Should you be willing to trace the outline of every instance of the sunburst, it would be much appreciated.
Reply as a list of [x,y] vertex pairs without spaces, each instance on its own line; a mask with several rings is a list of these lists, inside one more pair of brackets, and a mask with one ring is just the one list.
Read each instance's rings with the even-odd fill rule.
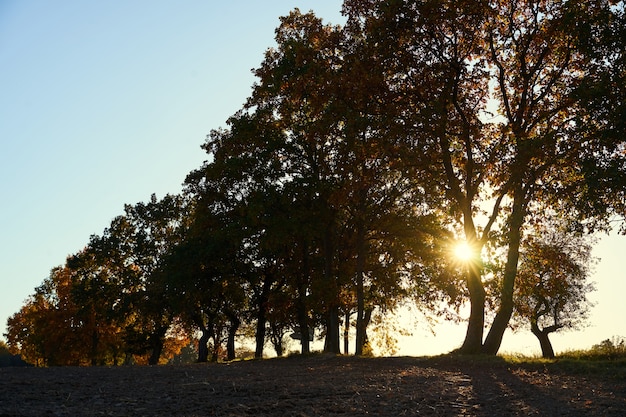
[[463,241],[456,244],[453,249],[453,252],[456,259],[462,262],[468,262],[476,257],[476,252],[475,248],[466,241]]

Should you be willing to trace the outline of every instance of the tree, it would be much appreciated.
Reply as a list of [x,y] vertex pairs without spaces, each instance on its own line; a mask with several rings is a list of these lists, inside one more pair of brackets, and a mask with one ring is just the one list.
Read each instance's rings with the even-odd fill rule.
[[[579,195],[589,191],[590,182],[610,181],[612,190],[623,196],[625,163],[623,126],[613,122],[612,136],[604,135],[601,126],[614,118],[615,114],[592,113],[581,97],[585,84],[608,72],[624,73],[617,64],[623,58],[623,49],[600,35],[604,55],[612,58],[606,61],[580,46],[583,38],[590,33],[601,34],[606,22],[623,22],[623,7],[612,7],[606,2],[572,2],[532,1],[506,2],[373,1],[349,0],[343,4],[352,24],[363,27],[380,60],[386,63],[386,81],[390,90],[396,92],[395,101],[406,127],[399,135],[413,152],[403,155],[421,166],[430,165],[423,178],[424,186],[429,192],[439,193],[442,213],[449,213],[476,254],[465,275],[471,310],[462,352],[496,354],[513,310],[513,298],[521,240],[526,222],[548,209],[570,212],[579,204]],[[485,272],[479,255],[496,233],[505,236],[506,264],[498,279],[500,292],[497,312],[484,342],[486,293],[482,279]],[[625,202],[603,198],[595,210],[579,210],[575,216],[581,223],[605,219],[623,209]],[[587,169],[594,165],[611,169]]]
[[[292,235],[300,252],[299,281],[294,283],[301,334],[308,327],[306,310],[320,309],[319,321],[325,324],[326,350],[339,353],[339,310],[350,310],[342,298],[346,288],[355,293],[357,338],[356,354],[361,354],[366,340],[366,330],[372,308],[392,305],[404,296],[400,271],[408,262],[405,254],[411,254],[413,264],[424,253],[409,247],[406,236],[425,226],[415,219],[428,218],[423,223],[432,225],[432,220],[417,202],[423,194],[411,178],[402,176],[388,131],[395,118],[387,113],[394,107],[385,108],[384,89],[363,81],[376,76],[369,64],[371,60],[359,37],[341,28],[325,25],[312,14],[302,14],[296,10],[282,20],[276,36],[278,47],[269,51],[261,67],[256,72],[259,80],[246,108],[254,113],[255,121],[276,126],[282,134],[282,142],[272,165],[257,160],[257,165],[278,167],[280,173],[280,192],[290,200],[294,210],[288,219],[294,219]],[[385,248],[397,249],[393,257]],[[310,286],[310,296],[305,296]]]
[[123,352],[122,331],[122,321],[116,313],[116,306],[120,301],[122,292],[112,266],[112,259],[104,257],[101,251],[101,238],[93,235],[90,240],[90,244],[81,251],[68,257],[66,265],[71,277],[71,290],[69,298],[77,307],[74,317],[74,325],[83,336],[83,345],[86,350],[90,365],[104,365],[108,363],[118,364],[118,356]]
[[[160,272],[165,276],[167,296],[171,303],[174,314],[179,317],[191,331],[197,330],[201,332],[198,350],[198,362],[207,362],[211,353],[211,361],[217,361],[220,355],[225,331],[229,329],[227,340],[228,359],[234,359],[234,337],[241,322],[240,317],[246,310],[246,287],[247,265],[240,252],[242,231],[238,226],[237,218],[224,208],[221,201],[210,192],[197,195],[189,227],[186,231],[183,240],[168,255],[164,261]],[[213,348],[210,352],[208,344],[211,340]]]
[[[291,234],[280,233],[288,240],[282,243],[298,252],[287,254],[293,274],[289,287],[294,291],[295,299],[296,330],[302,334],[309,334],[312,310],[318,310],[326,326],[327,350],[337,352],[339,348],[338,290],[340,277],[336,276],[336,238],[339,212],[333,200],[337,195],[339,176],[335,169],[338,137],[334,131],[339,122],[333,119],[331,106],[335,95],[337,66],[339,62],[341,33],[339,28],[326,25],[311,13],[302,14],[297,10],[282,19],[275,35],[278,47],[267,51],[265,60],[255,72],[259,80],[246,106],[249,111],[253,111],[258,121],[265,124],[274,124],[280,133],[281,144],[272,156],[279,173],[276,196],[287,208],[289,223],[285,225]],[[301,339],[303,353],[309,350],[307,336]],[[324,294],[316,290],[323,288]]]
[[582,217],[589,219],[584,227],[591,230],[612,228],[612,223],[622,220],[620,231],[626,234],[626,197],[625,193],[626,175],[626,146],[624,142],[624,135],[626,116],[626,17],[624,1],[608,2],[613,7],[597,9],[586,21],[580,22],[580,34],[576,39],[576,46],[588,56],[594,73],[584,78],[576,92],[575,97],[586,111],[576,115],[574,120],[577,131],[585,140],[580,163],[578,169],[584,180],[585,186],[575,200],[575,207]]
[[[535,261],[522,250],[547,212],[563,214],[572,231],[608,230],[626,212],[625,73],[626,29],[623,2],[523,0],[519,1],[345,0],[344,12],[349,19],[344,27],[326,25],[312,13],[291,12],[276,30],[276,47],[268,50],[256,73],[257,81],[245,106],[228,120],[228,128],[212,131],[203,147],[210,160],[187,177],[185,197],[174,196],[126,207],[101,236],[93,236],[84,250],[69,258],[62,272],[44,284],[15,319],[15,344],[28,339],[34,353],[49,363],[69,362],[116,363],[120,353],[150,355],[149,363],[157,363],[174,321],[180,320],[189,332],[200,331],[199,360],[208,360],[210,343],[215,361],[226,344],[226,358],[234,358],[236,335],[255,322],[256,356],[262,356],[268,332],[278,354],[283,350],[282,339],[288,328],[305,335],[314,329],[325,338],[325,351],[339,353],[340,316],[345,316],[346,329],[355,316],[357,355],[367,350],[369,321],[383,327],[383,317],[409,297],[429,309],[442,298],[458,308],[462,297],[468,298],[470,313],[462,352],[496,354],[515,308],[515,293],[524,289],[525,269]],[[72,336],[90,348],[71,356],[60,356],[50,343]],[[444,258],[455,241],[465,241],[472,253],[464,264]],[[539,335],[551,328],[543,320],[548,294],[528,293],[543,306],[534,313]],[[572,251],[559,258],[553,242],[537,242],[539,252],[566,262]],[[42,333],[38,322],[53,317],[59,334]],[[535,267],[534,272],[552,280],[558,273]],[[502,256],[500,269],[491,264],[490,253]],[[486,308],[493,308],[493,321],[486,327]],[[310,351],[309,338],[302,337],[302,353]]]
[[9,345],[14,352],[22,355],[25,360],[38,366],[82,365],[96,362],[106,356],[103,340],[108,340],[112,338],[103,336],[111,329],[103,324],[101,329],[96,332],[84,313],[84,309],[74,296],[76,289],[76,272],[65,266],[52,269],[50,274],[29,298],[19,312],[10,317],[7,323],[8,330],[7,337]]
[[149,202],[125,206],[125,214],[114,220],[104,236],[105,257],[117,260],[117,267],[123,295],[120,307],[127,318],[132,318],[126,322],[127,341],[133,346],[134,353],[143,353],[150,352],[148,363],[153,365],[158,363],[169,331],[175,318],[167,292],[167,277],[163,270],[164,260],[182,240],[188,225],[188,203],[181,195],[167,195],[159,200],[153,194]]
[[102,236],[93,235],[85,249],[68,257],[65,266],[53,269],[50,275],[16,315],[9,320],[10,342],[36,363],[46,365],[118,364],[122,360],[129,360],[131,355],[141,355],[135,359],[143,363],[142,357],[150,353],[145,362],[157,364],[165,346],[170,356],[177,354],[178,345],[185,342],[186,336],[173,331],[171,324],[173,320],[172,310],[165,296],[165,279],[159,268],[163,258],[179,242],[183,225],[183,202],[179,197],[167,196],[159,202],[154,195],[150,203],[125,206],[126,215],[115,217]]
[[[53,347],[47,341],[44,332],[47,328],[42,325],[46,319],[48,307],[42,297],[31,296],[17,312],[7,319],[7,333],[5,334],[10,351],[15,354],[20,354],[24,360],[37,366],[43,366],[56,363],[53,351]],[[48,331],[54,326],[48,326]]]
[[593,284],[588,282],[591,271],[590,267],[594,260],[591,256],[593,240],[583,235],[576,237],[555,227],[527,237],[523,242],[515,296],[516,321],[529,322],[531,331],[539,340],[543,357],[554,358],[554,351],[548,336],[552,333],[580,327],[585,321],[590,305],[586,295],[595,289]]

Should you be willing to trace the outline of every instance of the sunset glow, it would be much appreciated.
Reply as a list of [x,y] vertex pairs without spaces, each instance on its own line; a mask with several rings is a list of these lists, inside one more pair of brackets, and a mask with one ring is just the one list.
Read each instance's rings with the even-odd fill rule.
[[458,243],[454,248],[454,255],[457,259],[461,261],[466,262],[470,260],[475,256],[475,252],[471,246],[467,242],[463,241]]

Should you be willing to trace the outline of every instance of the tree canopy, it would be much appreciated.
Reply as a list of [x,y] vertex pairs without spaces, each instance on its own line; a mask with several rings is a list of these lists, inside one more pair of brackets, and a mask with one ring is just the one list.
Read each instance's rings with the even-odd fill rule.
[[[244,333],[255,339],[255,356],[260,357],[268,339],[280,356],[284,351],[286,334],[299,335],[302,353],[310,350],[309,334],[316,334],[328,352],[340,353],[340,327],[355,329],[355,354],[367,353],[372,328],[407,302],[431,316],[471,306],[462,352],[496,354],[515,311],[530,320],[533,331],[548,333],[552,326],[574,326],[571,315],[591,288],[578,279],[587,277],[588,252],[560,247],[555,241],[543,240],[538,224],[553,214],[563,219],[565,238],[623,226],[626,213],[625,15],[623,1],[522,1],[344,0],[343,11],[348,20],[344,26],[329,26],[313,14],[296,10],[281,19],[275,43],[254,73],[258,78],[245,105],[227,121],[227,128],[212,130],[203,146],[209,160],[188,175],[182,194],[127,207],[100,236],[93,236],[84,250],[68,258],[9,321],[8,344],[32,360],[48,363],[107,363],[129,355],[148,355],[150,363],[158,363],[166,345],[199,336],[199,360],[234,359],[236,338]],[[547,277],[571,283],[564,295],[530,290],[538,286],[547,289]],[[576,268],[561,276],[544,267],[546,258]],[[451,256],[457,243],[465,243],[469,256],[461,262]],[[38,322],[57,314],[55,331],[44,332]],[[557,311],[558,324],[543,324],[544,310]],[[85,352],[71,352],[78,345],[90,347]],[[63,346],[63,360],[53,348]]]
[[538,232],[526,238],[522,245],[521,257],[517,280],[514,322],[527,323],[532,333],[539,339],[543,357],[554,358],[555,354],[549,338],[550,334],[558,331],[579,328],[585,323],[591,305],[586,294],[594,290],[594,285],[588,281],[594,261],[591,254],[593,240],[588,236],[569,233],[561,227],[551,225],[543,228]]

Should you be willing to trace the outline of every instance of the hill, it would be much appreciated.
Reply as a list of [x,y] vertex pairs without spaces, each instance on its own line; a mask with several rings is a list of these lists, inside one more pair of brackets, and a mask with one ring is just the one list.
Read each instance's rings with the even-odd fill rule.
[[0,368],[0,416],[77,415],[104,415],[127,416],[151,415],[192,416],[362,416],[438,415],[491,416],[496,415],[527,416],[531,415],[606,416],[621,416],[626,414],[626,379],[614,375],[610,370],[593,372],[571,365],[561,366],[557,363],[527,362],[515,363],[498,358],[437,357],[431,358],[363,358],[318,356],[234,362],[222,364],[200,364],[175,366],[88,368]]

